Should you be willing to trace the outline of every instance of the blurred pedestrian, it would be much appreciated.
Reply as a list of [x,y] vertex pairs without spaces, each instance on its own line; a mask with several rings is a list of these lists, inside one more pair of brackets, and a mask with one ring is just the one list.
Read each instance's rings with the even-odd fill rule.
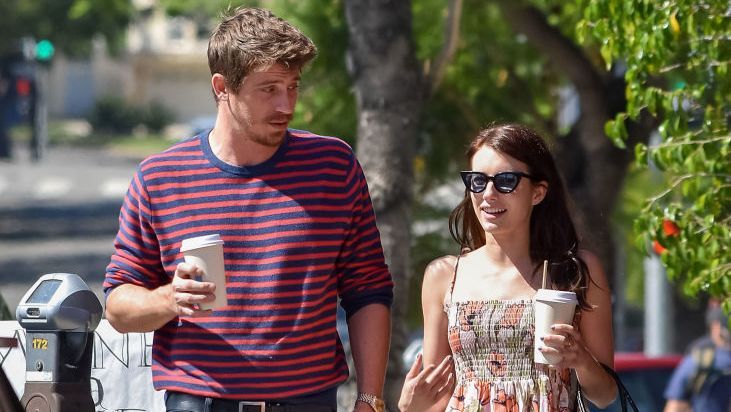
[[9,130],[10,124],[9,119],[13,104],[13,80],[8,69],[0,58],[0,160],[6,159],[10,159],[12,155],[12,143],[9,134]]
[[708,336],[695,342],[674,372],[665,391],[666,404],[664,412],[731,412],[731,333],[728,326],[728,317],[724,315],[721,306],[711,301],[706,317],[708,329]]
[[[346,311],[359,395],[353,409],[359,412],[383,410],[382,394],[389,343],[392,281],[384,259],[365,177],[351,148],[341,140],[287,128],[294,112],[302,69],[316,54],[314,43],[291,24],[260,8],[238,8],[223,19],[210,38],[208,52],[212,89],[218,110],[214,128],[143,161],[128,190],[120,215],[120,227],[105,282],[107,319],[120,332],[154,331],[152,372],[155,389],[166,390],[167,411],[292,411],[313,412],[336,411],[337,386],[349,376],[345,355],[336,328],[337,300]],[[201,269],[184,261],[180,251],[182,239],[216,233],[224,240],[226,288],[218,291],[214,283],[195,280]],[[229,304],[219,310],[202,310],[198,304],[213,301],[216,294],[226,294]]]

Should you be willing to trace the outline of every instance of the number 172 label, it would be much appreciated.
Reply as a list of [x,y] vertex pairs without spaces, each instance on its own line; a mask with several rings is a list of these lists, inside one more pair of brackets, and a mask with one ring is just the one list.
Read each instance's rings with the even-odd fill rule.
[[32,341],[32,348],[34,349],[47,350],[48,348],[48,339],[44,338],[33,338]]

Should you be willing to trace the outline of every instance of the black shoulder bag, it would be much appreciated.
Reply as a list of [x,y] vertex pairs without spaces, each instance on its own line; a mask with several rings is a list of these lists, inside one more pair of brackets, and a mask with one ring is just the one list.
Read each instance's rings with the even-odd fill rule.
[[[622,412],[627,412],[627,404],[631,407],[634,412],[639,412],[638,408],[631,396],[619,377],[613,369],[602,363],[599,363],[612,378],[613,378],[617,385],[618,392],[618,396],[620,400],[621,408]],[[580,386],[577,387],[577,412],[589,412],[588,408],[586,405],[587,401],[584,396]]]

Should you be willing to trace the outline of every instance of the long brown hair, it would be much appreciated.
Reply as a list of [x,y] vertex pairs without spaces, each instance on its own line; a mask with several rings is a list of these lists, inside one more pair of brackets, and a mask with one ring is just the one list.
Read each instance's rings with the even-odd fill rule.
[[[568,200],[565,188],[552,156],[545,142],[538,133],[527,127],[517,124],[501,124],[490,126],[480,131],[477,136],[470,144],[466,154],[468,164],[479,149],[488,147],[522,162],[528,166],[533,181],[545,181],[548,187],[545,197],[541,202],[533,207],[530,219],[530,257],[534,265],[534,274],[539,272],[544,260],[548,260],[552,288],[576,292],[580,308],[591,309],[586,299],[586,290],[590,277],[587,265],[578,254],[579,238],[569,211]],[[463,249],[474,250],[486,244],[485,233],[473,209],[470,191],[465,190],[464,198],[452,212],[449,219],[450,233]]]

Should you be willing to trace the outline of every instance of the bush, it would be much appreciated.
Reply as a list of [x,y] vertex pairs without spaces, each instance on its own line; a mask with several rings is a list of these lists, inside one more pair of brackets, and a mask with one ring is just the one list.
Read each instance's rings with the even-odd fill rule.
[[129,104],[121,98],[114,96],[108,96],[97,101],[94,108],[88,118],[89,121],[95,131],[100,133],[117,134],[130,134],[136,127],[141,125],[146,127],[148,131],[158,133],[175,120],[175,116],[172,111],[159,102],[154,101],[144,106],[133,106]]
[[118,97],[108,96],[97,101],[88,119],[93,128],[96,132],[105,133],[128,134],[139,124],[142,114],[139,109],[134,108]]
[[161,103],[156,101],[151,101],[142,111],[142,116],[141,123],[147,127],[148,131],[155,133],[159,133],[168,125],[175,121],[175,114],[169,109]]

